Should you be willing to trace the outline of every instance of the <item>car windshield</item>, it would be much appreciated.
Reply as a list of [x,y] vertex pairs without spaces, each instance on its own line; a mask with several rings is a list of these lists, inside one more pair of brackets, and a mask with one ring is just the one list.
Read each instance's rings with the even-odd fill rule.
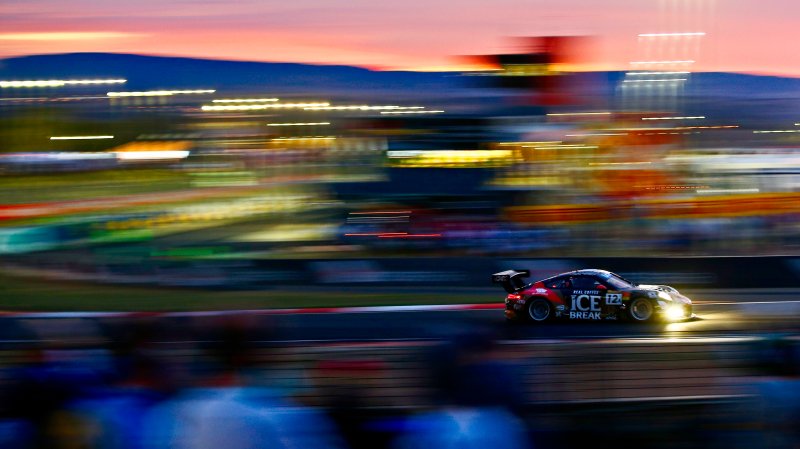
[[615,289],[625,289],[634,287],[634,285],[628,281],[621,277],[612,273],[608,273],[601,275],[605,282]]

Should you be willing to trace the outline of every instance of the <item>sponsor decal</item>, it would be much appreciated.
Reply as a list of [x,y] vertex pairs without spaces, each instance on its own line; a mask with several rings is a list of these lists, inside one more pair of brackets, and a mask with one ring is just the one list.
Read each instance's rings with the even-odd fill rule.
[[597,290],[575,290],[574,289],[573,294],[580,294],[595,295],[599,295],[601,291]]
[[622,305],[622,294],[620,293],[608,293],[606,296],[606,304],[609,305]]
[[569,319],[587,319],[600,320],[600,312],[583,312],[569,311]]
[[602,298],[600,295],[594,295],[577,292],[571,296],[571,309],[569,313],[569,319],[589,319],[600,320],[600,302]]
[[537,293],[543,294],[548,292],[548,290],[543,288],[537,288],[536,290],[536,294]]

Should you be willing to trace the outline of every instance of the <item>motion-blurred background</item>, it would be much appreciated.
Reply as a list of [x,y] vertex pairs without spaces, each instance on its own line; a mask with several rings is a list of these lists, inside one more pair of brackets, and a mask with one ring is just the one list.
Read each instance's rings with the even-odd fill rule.
[[[792,51],[799,8],[794,2],[692,0],[523,2],[300,2],[143,1],[130,4],[89,0],[10,0],[0,6],[0,310],[4,311],[0,347],[0,447],[387,447],[566,447],[635,445],[645,447],[798,447],[798,290],[800,283],[800,66]],[[603,323],[556,324],[535,328],[502,326],[502,291],[488,284],[490,273],[510,268],[531,270],[534,279],[590,266],[612,270],[639,283],[675,285],[694,300],[700,321],[634,327]]]

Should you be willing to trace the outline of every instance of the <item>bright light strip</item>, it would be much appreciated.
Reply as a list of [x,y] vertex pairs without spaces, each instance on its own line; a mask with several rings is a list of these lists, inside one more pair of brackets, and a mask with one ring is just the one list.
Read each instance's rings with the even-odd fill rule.
[[108,139],[112,139],[115,137],[112,135],[90,135],[88,136],[53,136],[48,139],[51,140],[93,140]]
[[33,80],[11,81],[0,81],[0,88],[14,88],[37,87],[59,87],[67,85],[82,85],[105,84],[121,84],[127,81],[124,79],[82,79],[78,80]]
[[739,128],[739,125],[715,125],[713,126],[687,126],[671,128],[672,129],[680,130],[697,129],[728,129]]
[[70,85],[84,85],[107,84],[122,84],[128,81],[124,79],[94,79],[96,80],[88,79],[83,80],[65,80],[63,84]]
[[385,115],[394,114],[396,115],[401,114],[429,114],[444,113],[444,110],[406,110],[404,111],[381,111],[380,114],[387,114]]
[[628,135],[625,133],[586,133],[582,134],[566,134],[565,137],[585,137],[606,136],[617,136]]
[[667,75],[676,75],[689,74],[692,72],[686,71],[648,71],[644,72],[628,72],[627,75],[630,76],[636,76]]
[[380,106],[358,105],[351,105],[347,106],[330,106],[314,107],[304,108],[307,110],[376,110],[401,110],[424,109],[424,107],[420,106],[406,107],[391,105]]
[[470,159],[475,160],[491,158],[510,158],[513,154],[512,150],[440,150],[390,150],[386,152],[388,158],[408,158],[417,157],[438,159],[451,158],[462,160]]
[[589,163],[588,166],[625,166],[646,165],[650,165],[653,163],[648,161],[641,162],[616,162],[594,163]]
[[755,188],[745,188],[741,189],[700,189],[696,190],[696,193],[701,194],[738,194],[755,193],[759,193],[761,189]]
[[649,64],[658,65],[684,64],[691,64],[695,62],[694,60],[663,60],[661,61],[633,61],[629,63],[632,65],[651,65]]
[[800,133],[800,130],[763,130],[759,131],[753,131],[754,134],[769,133]]
[[136,97],[159,96],[168,96],[182,94],[204,94],[217,92],[216,90],[210,89],[203,90],[165,90],[143,91],[121,92],[108,92],[107,97]]
[[571,113],[548,113],[547,116],[584,116],[605,115],[610,115],[613,113],[611,112],[575,112]]
[[593,149],[598,149],[599,147],[595,145],[561,145],[557,146],[522,146],[525,148],[533,148],[537,150],[573,150],[588,149],[586,150]]
[[17,160],[28,161],[55,160],[71,161],[69,160],[97,160],[114,158],[114,154],[93,152],[35,152],[33,153],[7,153],[0,155],[0,159],[4,160],[19,161]]
[[271,104],[236,105],[225,105],[221,106],[205,105],[200,108],[204,111],[248,111],[255,110],[278,109],[289,109],[296,108],[294,109],[323,106],[327,106],[330,104],[326,102],[317,102],[315,103],[293,103]]
[[333,136],[307,136],[303,137],[287,137],[270,139],[273,141],[305,141],[310,140],[314,141],[329,140],[334,140],[337,138]]
[[643,117],[642,120],[687,120],[704,119],[707,117],[703,116],[673,116],[671,117]]
[[277,127],[282,126],[319,126],[330,125],[330,122],[309,122],[305,123],[268,123],[267,126]]
[[187,150],[165,150],[161,151],[130,151],[116,152],[116,158],[123,161],[127,160],[131,161],[150,160],[182,159],[188,157],[190,152]]
[[687,78],[675,78],[673,79],[647,79],[641,80],[643,79],[631,80],[625,80],[622,82],[627,83],[635,83],[658,82],[678,82],[687,81]]
[[515,146],[535,144],[547,144],[552,145],[559,144],[563,141],[523,141],[519,142],[501,142],[496,145],[501,146]]
[[272,102],[276,102],[280,100],[277,98],[257,98],[247,99],[241,98],[243,99],[215,99],[211,102],[218,103],[253,103]]
[[639,34],[638,37],[687,37],[700,36],[704,36],[707,34],[704,32],[678,32],[676,33],[647,33]]

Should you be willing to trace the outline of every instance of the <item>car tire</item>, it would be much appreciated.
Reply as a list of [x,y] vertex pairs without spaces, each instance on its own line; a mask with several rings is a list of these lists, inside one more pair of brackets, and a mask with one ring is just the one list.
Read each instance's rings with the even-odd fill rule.
[[640,323],[652,321],[656,314],[656,307],[652,300],[642,297],[633,299],[628,305],[627,314],[629,319],[634,322],[640,322]]
[[527,308],[528,316],[529,320],[535,322],[544,322],[549,320],[553,314],[553,310],[552,306],[548,300],[544,298],[534,298],[529,304]]

